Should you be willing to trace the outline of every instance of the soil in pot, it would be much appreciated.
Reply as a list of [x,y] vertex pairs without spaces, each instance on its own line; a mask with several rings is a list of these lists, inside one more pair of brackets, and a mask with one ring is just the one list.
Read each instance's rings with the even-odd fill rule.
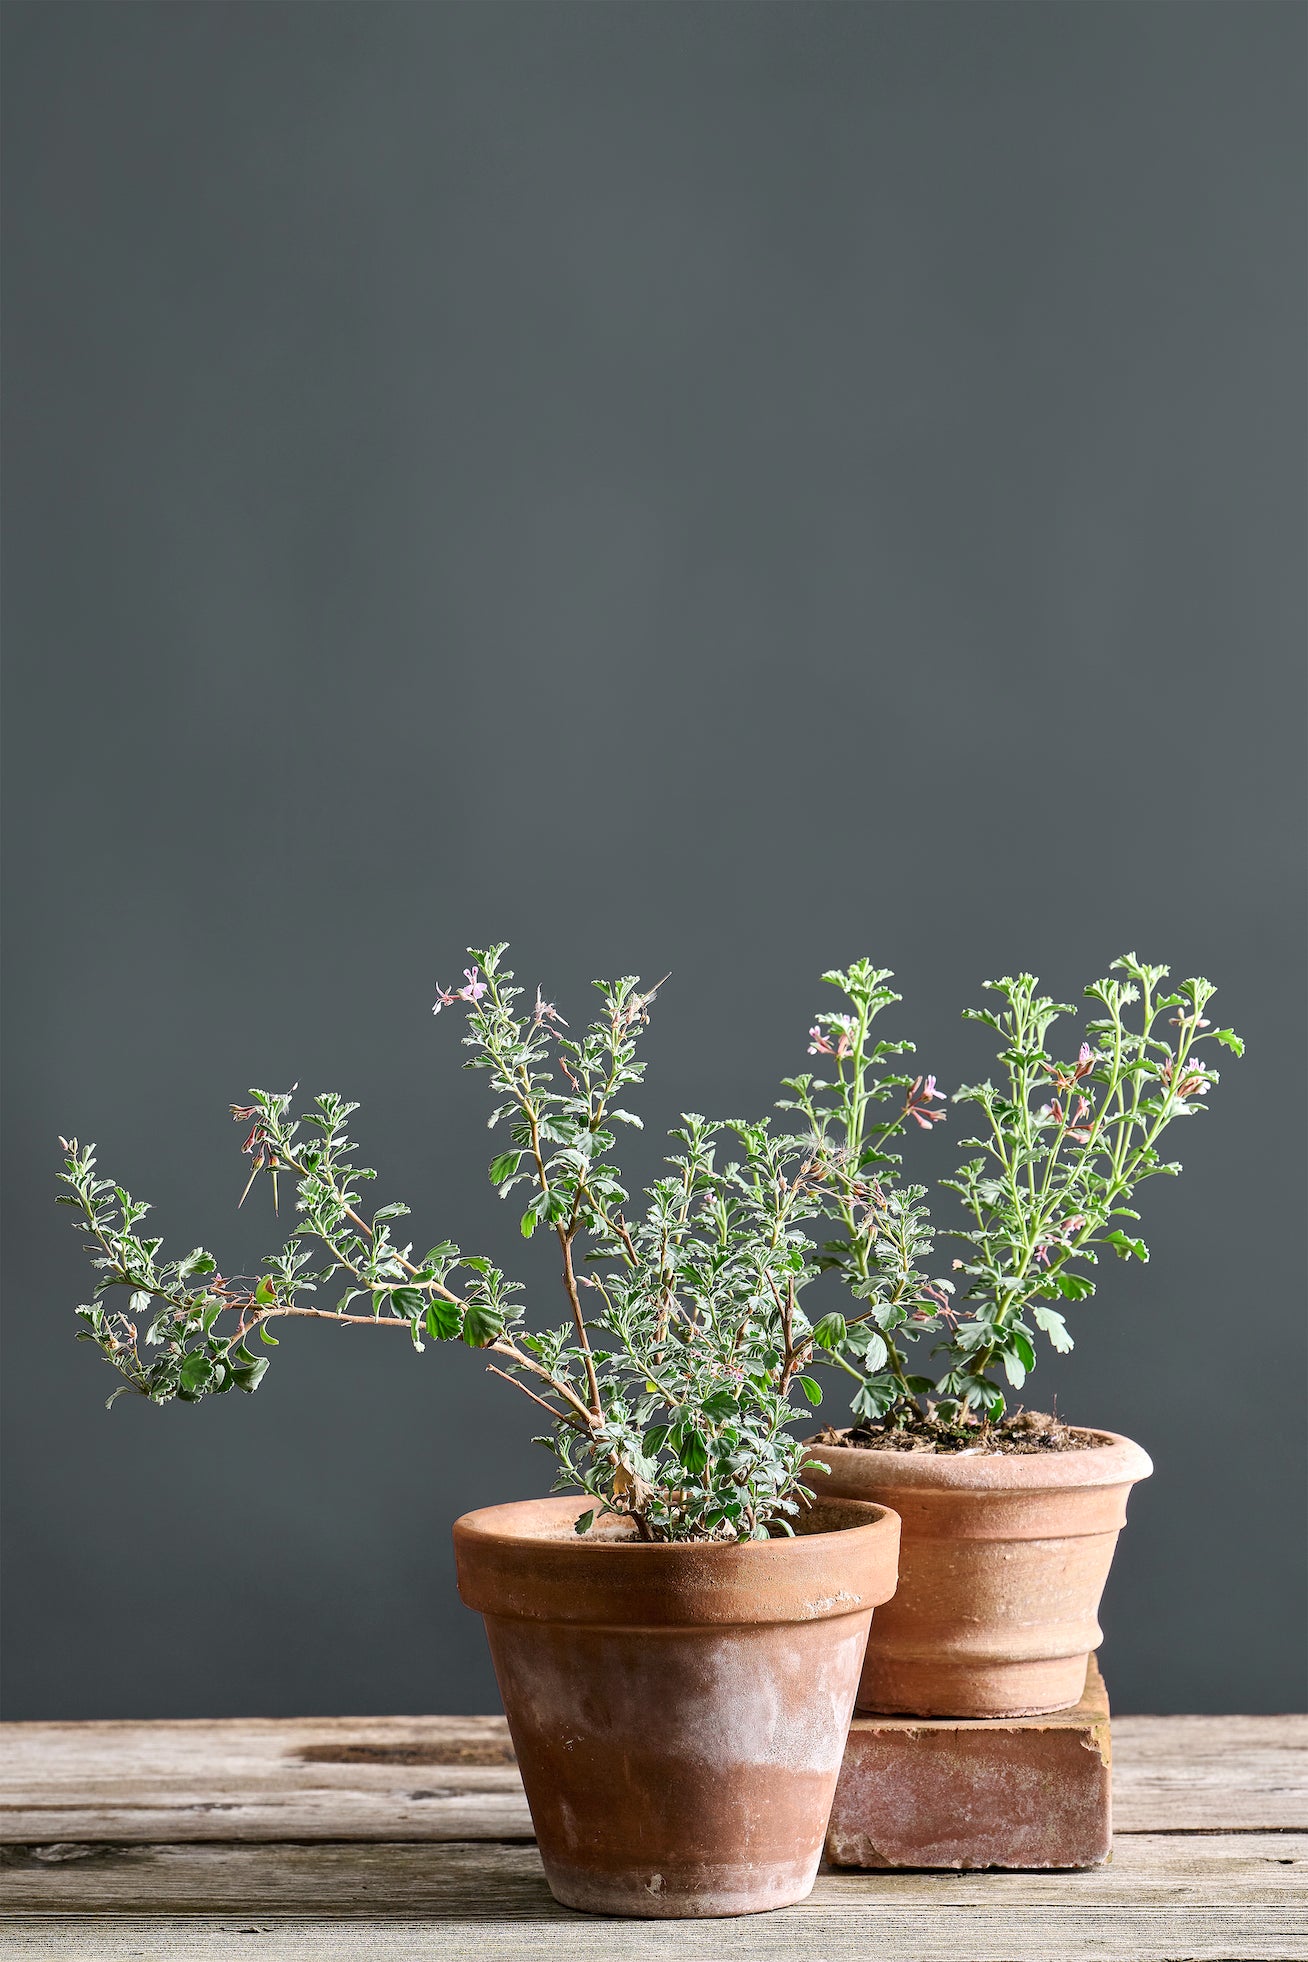
[[894,1507],[902,1519],[899,1591],[875,1619],[858,1694],[859,1711],[969,1718],[1039,1715],[1074,1706],[1083,1692],[1089,1655],[1103,1639],[1096,1616],[1132,1485],[1153,1470],[1146,1453],[1129,1440],[1108,1432],[1073,1430],[1070,1442],[1041,1443],[1036,1428],[1009,1427],[1006,1447],[974,1427],[963,1441],[913,1434],[897,1444],[827,1432],[810,1446],[813,1457],[830,1469],[823,1496],[859,1498]]
[[594,1912],[657,1918],[734,1915],[789,1905],[810,1893],[819,1861],[874,1609],[895,1589],[898,1521],[887,1508],[822,1495],[793,1538],[743,1543],[644,1544],[609,1523],[579,1538],[572,1525],[590,1502],[568,1497],[489,1508],[460,1518],[454,1529],[459,1589],[466,1604],[482,1613],[549,1887],[560,1903]]
[[1107,1442],[1107,1434],[1071,1427],[1054,1415],[1022,1410],[994,1424],[972,1418],[951,1420],[917,1409],[893,1428],[882,1424],[863,1424],[844,1430],[828,1426],[811,1440],[816,1444],[873,1450],[897,1450],[1038,1455],[1047,1451],[1085,1450]]

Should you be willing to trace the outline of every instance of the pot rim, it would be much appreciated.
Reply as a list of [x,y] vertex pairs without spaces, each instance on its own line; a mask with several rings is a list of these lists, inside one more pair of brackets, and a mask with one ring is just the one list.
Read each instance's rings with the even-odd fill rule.
[[[766,1557],[802,1544],[809,1547],[840,1539],[853,1532],[884,1534],[898,1524],[897,1514],[879,1502],[841,1495],[820,1493],[814,1497],[813,1511],[849,1510],[852,1516],[843,1523],[826,1529],[759,1541],[693,1540],[648,1543],[633,1536],[560,1535],[559,1526],[570,1525],[588,1508],[586,1494],[573,1494],[508,1502],[475,1509],[454,1520],[454,1531],[470,1538],[502,1545],[558,1548],[585,1558],[639,1555],[656,1558],[716,1555]],[[505,1516],[522,1515],[520,1531]]]
[[485,1507],[456,1519],[453,1529],[459,1590],[465,1604],[481,1612],[546,1620],[602,1622],[610,1625],[679,1626],[809,1621],[867,1612],[894,1593],[900,1526],[898,1514],[880,1502],[837,1494],[816,1499],[814,1511],[830,1516],[831,1528],[760,1542],[691,1541],[652,1543],[631,1539],[578,1537],[569,1529],[591,1502],[584,1493]]
[[931,1491],[1024,1492],[1132,1484],[1150,1476],[1154,1465],[1144,1449],[1126,1436],[1090,1426],[1074,1426],[1079,1433],[1105,1440],[1096,1447],[1044,1455],[1032,1453],[944,1453],[892,1450],[861,1450],[856,1447],[820,1445],[809,1440],[807,1448],[815,1459],[843,1471],[866,1467],[859,1480],[869,1489],[891,1486]]

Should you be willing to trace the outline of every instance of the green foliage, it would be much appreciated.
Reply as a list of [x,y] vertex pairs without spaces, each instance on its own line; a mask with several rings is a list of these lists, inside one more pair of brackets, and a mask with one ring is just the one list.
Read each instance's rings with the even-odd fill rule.
[[934,1076],[910,1075],[895,1064],[914,1049],[909,1041],[872,1039],[874,1018],[902,998],[887,986],[893,975],[860,959],[847,970],[831,969],[821,978],[844,996],[844,1008],[819,1014],[810,1032],[809,1054],[829,1059],[830,1078],[807,1074],[786,1080],[782,1110],[798,1113],[807,1128],[812,1162],[808,1174],[830,1232],[810,1256],[818,1271],[836,1273],[854,1296],[857,1313],[823,1316],[813,1338],[859,1384],[852,1401],[856,1416],[875,1419],[910,1403],[928,1384],[908,1373],[904,1343],[937,1326],[954,1290],[951,1281],[929,1276],[934,1240],[921,1186],[895,1184],[902,1158],[892,1143],[910,1121],[928,1132],[945,1117]]
[[[663,1175],[633,1205],[614,1156],[618,1132],[641,1121],[625,1104],[644,1073],[636,1051],[658,989],[642,992],[635,976],[600,983],[596,1019],[576,1037],[540,993],[528,1009],[498,946],[475,952],[463,988],[439,991],[435,1010],[464,1009],[469,1067],[486,1073],[506,1143],[488,1169],[502,1197],[515,1193],[521,1235],[551,1234],[559,1250],[566,1316],[556,1328],[529,1328],[521,1287],[490,1259],[443,1240],[422,1253],[395,1233],[409,1209],[398,1201],[368,1210],[347,1121],[358,1107],[328,1092],[294,1115],[294,1094],[252,1090],[249,1105],[235,1106],[252,1172],[294,1184],[296,1223],[254,1277],[225,1278],[202,1247],[173,1262],[141,1227],[150,1208],[98,1173],[94,1148],[64,1140],[63,1202],[77,1209],[97,1276],[94,1301],[79,1308],[80,1338],[95,1342],[129,1390],[161,1403],[257,1389],[269,1366],[272,1321],[293,1317],[406,1330],[414,1347],[460,1339],[547,1412],[560,1485],[593,1498],[579,1532],[603,1512],[628,1517],[646,1540],[763,1538],[786,1531],[806,1500],[804,1449],[787,1427],[824,1396],[814,1368],[838,1369],[854,1381],[854,1414],[894,1425],[928,1395],[948,1418],[970,1410],[995,1418],[1035,1364],[1038,1333],[1060,1351],[1072,1347],[1062,1308],[1091,1296],[1096,1248],[1147,1261],[1129,1201],[1144,1178],[1179,1171],[1156,1148],[1168,1123],[1200,1110],[1217,1073],[1195,1053],[1204,1039],[1243,1051],[1229,1028],[1204,1036],[1212,984],[1198,979],[1162,995],[1165,972],[1126,957],[1086,992],[1099,1006],[1074,1063],[1059,1061],[1046,1042],[1060,1009],[1027,974],[990,984],[1003,1005],[968,1013],[1000,1036],[1003,1081],[962,1087],[953,1101],[979,1106],[986,1124],[951,1187],[968,1209],[958,1283],[931,1274],[934,1239],[922,1185],[902,1185],[896,1139],[909,1122],[930,1133],[945,1117],[935,1079],[899,1067],[911,1044],[872,1039],[874,1018],[900,999],[866,960],[824,976],[845,1004],[814,1022],[809,1049],[831,1072],[786,1080],[787,1124],[682,1116]],[[824,1274],[838,1277],[850,1305],[808,1318],[802,1297]],[[933,1378],[909,1369],[909,1346],[942,1329],[943,1373]]]
[[1149,1260],[1146,1243],[1117,1222],[1138,1219],[1130,1201],[1144,1179],[1181,1171],[1157,1149],[1162,1133],[1175,1120],[1200,1113],[1218,1076],[1200,1047],[1214,1040],[1241,1056],[1243,1044],[1230,1028],[1210,1032],[1204,1011],[1216,990],[1200,976],[1164,993],[1168,968],[1145,965],[1130,953],[1084,991],[1097,1008],[1073,1061],[1061,1060],[1049,1041],[1053,1023],[1073,1010],[1039,994],[1037,979],[1028,973],[987,983],[1002,1005],[965,1012],[999,1036],[1002,1080],[961,1087],[953,1101],[977,1106],[985,1122],[980,1136],[964,1140],[963,1149],[976,1152],[946,1184],[961,1196],[971,1223],[955,1236],[964,1242],[965,1256],[953,1263],[966,1279],[966,1311],[944,1344],[948,1366],[936,1387],[946,1407],[1002,1415],[1006,1399],[996,1369],[1010,1388],[1020,1389],[1035,1360],[1034,1334],[1039,1330],[1059,1352],[1073,1347],[1063,1315],[1049,1303],[1082,1301],[1095,1292],[1089,1273],[1102,1246],[1124,1259]]
[[[636,1052],[656,990],[641,991],[634,976],[598,985],[602,1005],[593,1023],[575,1038],[541,995],[525,1012],[500,946],[478,952],[460,990],[440,990],[436,1008],[464,1007],[470,1067],[487,1073],[494,1103],[491,1121],[509,1134],[489,1173],[504,1197],[521,1188],[523,1233],[550,1232],[560,1251],[567,1319],[551,1330],[528,1329],[519,1288],[492,1261],[443,1242],[422,1255],[393,1235],[407,1208],[393,1203],[367,1213],[361,1191],[373,1173],[358,1165],[346,1125],[356,1106],[326,1094],[294,1116],[292,1095],[252,1091],[250,1105],[235,1108],[253,1171],[294,1183],[297,1220],[285,1246],[255,1278],[224,1279],[201,1249],[181,1263],[162,1263],[159,1242],[138,1235],[145,1208],[96,1174],[94,1151],[68,1143],[63,1180],[90,1233],[99,1282],[83,1326],[131,1388],[161,1402],[257,1388],[269,1362],[246,1345],[278,1318],[297,1317],[407,1329],[414,1343],[462,1339],[548,1411],[561,1485],[591,1494],[599,1511],[629,1516],[645,1539],[758,1538],[786,1531],[805,1500],[803,1447],[786,1428],[797,1414],[792,1393],[815,1403],[822,1391],[804,1368],[821,1359],[799,1296],[819,1271],[803,1223],[817,1211],[812,1140],[778,1135],[767,1122],[715,1125],[689,1114],[673,1134],[668,1168],[633,1209],[613,1156],[618,1131],[640,1123],[625,1101],[644,1073]],[[111,1312],[102,1297],[130,1288],[128,1312]],[[836,1348],[830,1321],[822,1341]]]

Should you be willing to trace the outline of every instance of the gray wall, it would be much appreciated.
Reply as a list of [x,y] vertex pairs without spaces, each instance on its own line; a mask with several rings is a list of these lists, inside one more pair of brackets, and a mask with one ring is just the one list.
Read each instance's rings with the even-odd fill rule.
[[820,968],[865,950],[898,971],[924,1059],[947,1086],[987,1068],[983,1034],[958,1020],[985,975],[1025,964],[1072,992],[1126,947],[1214,977],[1250,1052],[1182,1143],[1187,1175],[1148,1193],[1149,1269],[1108,1269],[1067,1363],[1042,1361],[1033,1401],[1143,1440],[1158,1472],[1136,1495],[1105,1608],[1107,1676],[1119,1709],[1274,1709],[1303,1701],[1301,678],[1303,639],[1303,10],[1296,5],[586,5],[12,5],[7,9],[8,599],[7,1715],[17,1717],[489,1709],[496,1700],[480,1627],[453,1595],[448,1524],[461,1509],[547,1489],[531,1411],[465,1351],[414,1356],[393,1337],[291,1330],[259,1395],[196,1408],[101,1403],[113,1379],[71,1330],[86,1278],[76,1238],[50,1201],[57,1131],[92,1139],[183,1248],[203,1238],[244,1271],[278,1238],[261,1201],[235,1213],[243,1172],[224,1106],[252,1082],[358,1095],[369,1158],[431,1231],[513,1252],[512,1223],[486,1184],[482,1089],[429,1000],[478,937],[503,937],[574,1015],[594,973],[674,971],[651,1037],[640,1176],[679,1109],[759,1110],[802,1056]]

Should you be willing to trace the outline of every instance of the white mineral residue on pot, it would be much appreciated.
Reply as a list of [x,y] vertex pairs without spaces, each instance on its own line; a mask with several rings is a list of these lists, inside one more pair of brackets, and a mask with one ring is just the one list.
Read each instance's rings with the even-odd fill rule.
[[499,1656],[507,1697],[520,1707],[529,1728],[580,1740],[597,1732],[640,1739],[656,1714],[663,1747],[676,1759],[725,1768],[770,1765],[826,1774],[838,1769],[866,1642],[866,1618],[853,1614],[838,1634],[814,1621],[796,1625],[791,1639],[779,1644],[777,1627],[721,1630],[692,1636],[652,1630],[624,1632],[590,1631],[573,1652],[523,1640]]
[[861,1602],[861,1596],[842,1590],[832,1596],[816,1598],[803,1604],[805,1613],[813,1617],[825,1616],[832,1608],[843,1605],[853,1608]]
[[678,1696],[677,1741],[689,1757],[726,1766],[782,1765],[795,1770],[832,1774],[838,1769],[843,1752],[848,1713],[862,1661],[865,1637],[860,1633],[841,1640],[821,1658],[806,1644],[788,1652],[777,1669],[768,1669],[757,1645],[729,1635],[705,1646],[696,1660],[697,1667]]

